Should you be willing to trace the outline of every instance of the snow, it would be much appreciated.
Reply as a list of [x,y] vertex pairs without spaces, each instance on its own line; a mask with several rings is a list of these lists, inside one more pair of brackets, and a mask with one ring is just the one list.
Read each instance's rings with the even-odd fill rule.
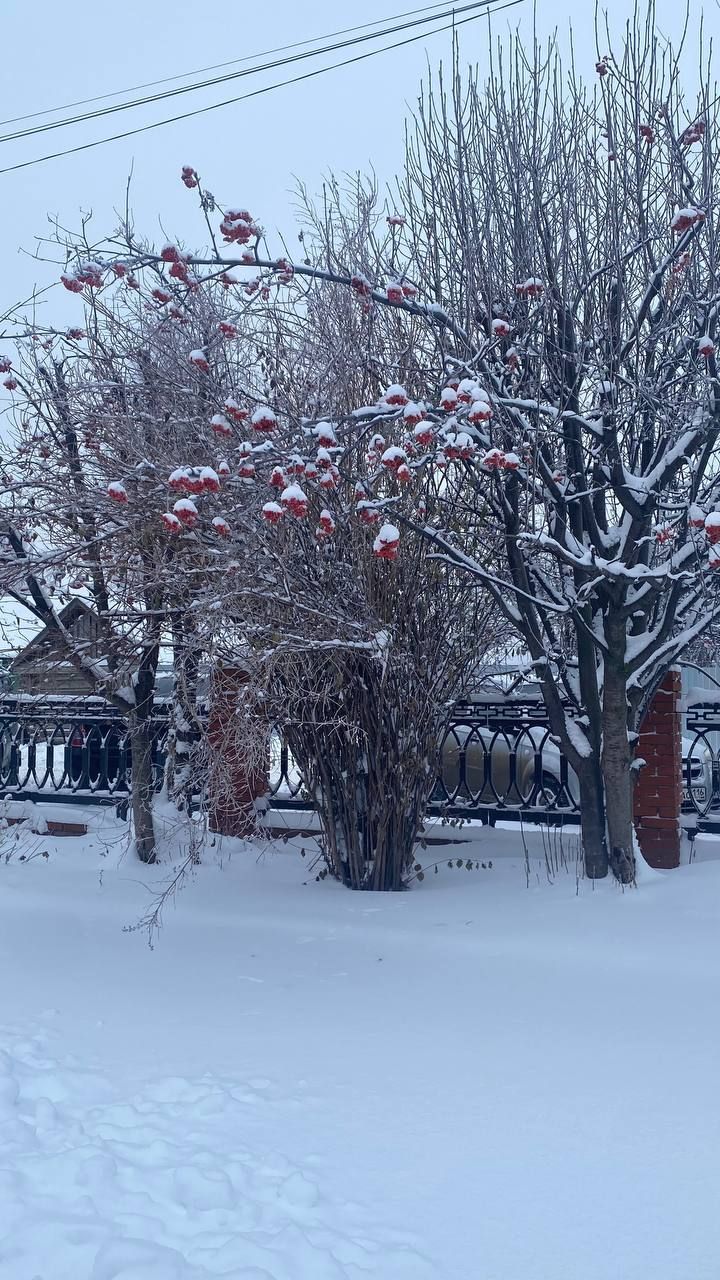
[[565,714],[565,730],[569,740],[580,757],[587,758],[592,754],[592,748],[582,725],[569,714]]
[[381,399],[381,404],[396,405],[404,405],[408,402],[408,397],[404,387],[399,384],[391,384],[384,393]]
[[175,502],[173,507],[173,511],[177,516],[194,517],[198,515],[198,510],[194,502],[191,499],[183,498]]
[[[125,850],[124,826],[106,812],[85,811],[94,829],[86,839],[28,838],[27,850],[51,855],[0,864],[0,959],[4,974],[0,1068],[0,1277],[4,1280],[464,1280],[647,1280],[715,1280],[720,1239],[713,1171],[720,1132],[716,1077],[720,1031],[715,1013],[720,887],[720,844],[697,839],[698,861],[670,874],[649,874],[634,891],[576,882],[572,858],[577,835],[565,835],[563,868],[556,834],[527,833],[528,875],[517,831],[474,830],[473,844],[427,849],[422,862],[442,865],[405,895],[352,895],[328,881],[318,884],[296,841],[279,847],[215,846],[174,903],[152,951],[142,930],[128,932],[172,874],[173,862],[142,869]],[[446,868],[446,859],[469,851],[487,864],[477,872]],[[559,868],[549,881],[545,856]]]
[[701,704],[709,704],[713,706],[720,706],[720,689],[714,688],[705,688],[700,686],[696,686],[687,690],[682,699],[681,704],[681,709],[683,712],[696,705]]
[[397,527],[390,523],[384,523],[378,533],[373,545],[375,550],[390,546],[398,542],[400,538],[400,533]]
[[395,446],[390,446],[383,451],[381,458],[381,462],[388,467],[393,468],[407,459],[406,453],[401,447]]
[[281,501],[284,503],[298,502],[303,503],[307,503],[307,496],[299,485],[293,483],[285,487],[281,494]]

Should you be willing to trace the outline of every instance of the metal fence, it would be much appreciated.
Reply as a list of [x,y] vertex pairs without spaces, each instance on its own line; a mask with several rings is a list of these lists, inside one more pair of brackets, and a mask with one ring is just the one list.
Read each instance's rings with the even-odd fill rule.
[[[437,778],[429,806],[430,814],[494,821],[503,818],[556,822],[578,822],[579,790],[576,776],[551,736],[544,705],[533,699],[480,697],[456,705],[440,750]],[[120,713],[101,699],[14,695],[0,699],[0,795],[10,798],[91,804],[123,804],[130,788],[131,757],[128,728]],[[720,824],[720,749],[714,746],[720,731],[720,705],[711,701],[695,703],[688,709],[683,744],[683,807],[699,826]],[[268,803],[275,809],[306,810],[313,808],[300,773],[280,733],[271,732]],[[159,701],[155,712],[153,761],[157,789],[162,785],[169,723],[167,701]]]
[[[0,791],[5,797],[60,802],[118,804],[127,798],[130,789],[131,755],[128,727],[120,712],[100,698],[67,698],[48,696],[13,695],[0,700]],[[157,789],[162,785],[168,724],[166,707],[159,705],[153,723],[153,764]]]
[[[544,706],[535,700],[483,698],[456,704],[439,753],[438,775],[427,811],[434,816],[469,817],[491,822],[502,817],[522,817],[556,821],[578,821],[578,783],[564,756],[552,740]],[[293,758],[278,734],[271,741],[270,802],[276,808],[305,809],[312,806]]]
[[685,706],[683,748],[683,806],[698,826],[708,830],[720,830],[720,702],[707,697],[702,700],[689,699]]

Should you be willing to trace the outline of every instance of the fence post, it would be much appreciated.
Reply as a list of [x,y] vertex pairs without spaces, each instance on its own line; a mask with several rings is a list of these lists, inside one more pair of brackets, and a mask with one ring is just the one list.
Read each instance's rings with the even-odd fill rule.
[[248,673],[240,667],[218,666],[213,670],[208,723],[208,739],[211,751],[219,753],[217,767],[210,766],[209,787],[209,823],[211,831],[231,837],[248,838],[257,833],[257,816],[256,801],[267,794],[269,782],[266,770],[251,770],[241,752],[236,756],[231,747],[237,736],[232,724],[238,713],[239,691],[248,678]]
[[667,673],[657,690],[640,727],[636,755],[646,762],[637,776],[634,794],[634,817],[636,833],[642,854],[650,866],[661,869],[674,868],[680,865],[681,834],[680,819],[682,795],[681,671],[673,669]]

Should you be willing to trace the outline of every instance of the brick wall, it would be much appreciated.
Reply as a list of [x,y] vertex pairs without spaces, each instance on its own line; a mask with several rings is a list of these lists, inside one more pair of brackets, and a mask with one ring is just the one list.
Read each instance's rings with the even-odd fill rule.
[[637,838],[644,857],[651,867],[671,868],[679,866],[681,841],[680,814],[682,791],[682,725],[680,712],[681,676],[679,671],[669,671],[659,687],[641,726],[636,755],[646,761],[637,778],[634,796],[634,815]]
[[208,737],[211,748],[225,756],[222,767],[218,770],[210,769],[209,788],[209,824],[212,831],[228,836],[247,838],[257,833],[257,817],[255,801],[268,793],[268,779],[266,771],[249,777],[244,761],[228,758],[229,744],[233,742],[232,722],[237,714],[239,690],[248,677],[246,672],[240,668],[217,667],[213,673],[208,725]]

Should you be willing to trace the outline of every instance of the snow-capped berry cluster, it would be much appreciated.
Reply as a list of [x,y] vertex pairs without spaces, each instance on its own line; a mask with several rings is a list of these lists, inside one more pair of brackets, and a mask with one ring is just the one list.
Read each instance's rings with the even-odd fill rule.
[[354,274],[350,280],[351,288],[359,295],[364,298],[370,297],[372,291],[372,286],[369,280],[364,276],[360,274]]
[[373,552],[379,559],[396,560],[399,549],[400,533],[396,526],[386,522],[382,526],[373,543]]
[[530,277],[515,286],[515,290],[518,297],[528,299],[541,297],[544,292],[545,287],[543,281],[536,277]]
[[696,206],[687,206],[677,210],[672,219],[670,225],[672,231],[676,234],[681,234],[690,229],[704,222],[706,217],[705,211]]
[[105,265],[100,262],[92,260],[86,260],[78,263],[74,269],[63,272],[60,278],[65,288],[72,292],[81,293],[85,287],[96,289],[102,287],[104,281]]
[[192,529],[196,525],[199,515],[198,509],[192,499],[186,498],[181,498],[174,503],[173,508],[173,513],[179,521],[188,528]]
[[710,545],[715,545],[720,543],[720,512],[714,511],[705,516],[704,527],[707,539]]
[[696,537],[702,539],[703,533],[708,547],[708,567],[714,570],[720,568],[720,511],[714,510],[707,513],[698,504],[692,503],[688,510],[688,525],[694,532]]
[[[218,471],[208,466],[203,467],[183,467],[177,468],[171,472],[168,481],[169,488],[179,493],[197,495],[207,492],[220,492],[220,478]],[[226,462],[225,467],[229,474],[229,468]]]
[[169,273],[171,277],[185,284],[191,284],[191,276],[188,258],[180,252],[179,248],[173,244],[165,244],[161,250],[160,256],[162,261],[169,264]]
[[496,317],[491,323],[492,334],[497,338],[502,338],[506,337],[510,334],[511,328],[510,322],[506,319],[501,317]]
[[416,297],[417,291],[415,287],[407,282],[397,281],[392,281],[387,284],[385,292],[387,301],[393,305],[402,305],[404,302],[409,301]]
[[262,233],[261,229],[246,209],[231,208],[226,210],[220,226],[220,231],[225,243],[247,244],[250,240],[259,238]]
[[234,422],[238,424],[246,420],[249,415],[249,410],[237,402],[234,397],[229,396],[223,401],[223,406],[225,413]]
[[687,127],[680,137],[680,144],[685,147],[689,147],[701,141],[704,137],[706,126],[704,120],[697,120]]
[[300,519],[304,518],[308,512],[309,501],[307,496],[300,486],[296,484],[290,484],[282,492],[280,498],[282,508],[295,518]]
[[270,407],[265,405],[261,405],[256,408],[250,419],[250,423],[254,430],[263,434],[269,434],[275,432],[278,424],[276,415]]
[[514,471],[518,469],[520,465],[520,459],[516,453],[512,451],[507,453],[499,448],[494,448],[487,451],[480,459],[480,463],[482,467],[491,472],[503,470]]
[[336,524],[331,512],[325,507],[320,513],[316,536],[320,539],[328,538],[333,536],[336,530]]
[[208,373],[210,369],[210,364],[206,352],[202,347],[189,352],[188,357],[189,362],[199,371],[203,373]]
[[380,404],[392,407],[399,407],[404,406],[408,403],[409,398],[404,388],[398,384],[391,384],[386,390],[381,400]]
[[233,435],[233,428],[231,424],[224,414],[216,413],[210,418],[210,425],[214,434],[220,437],[228,438]]

